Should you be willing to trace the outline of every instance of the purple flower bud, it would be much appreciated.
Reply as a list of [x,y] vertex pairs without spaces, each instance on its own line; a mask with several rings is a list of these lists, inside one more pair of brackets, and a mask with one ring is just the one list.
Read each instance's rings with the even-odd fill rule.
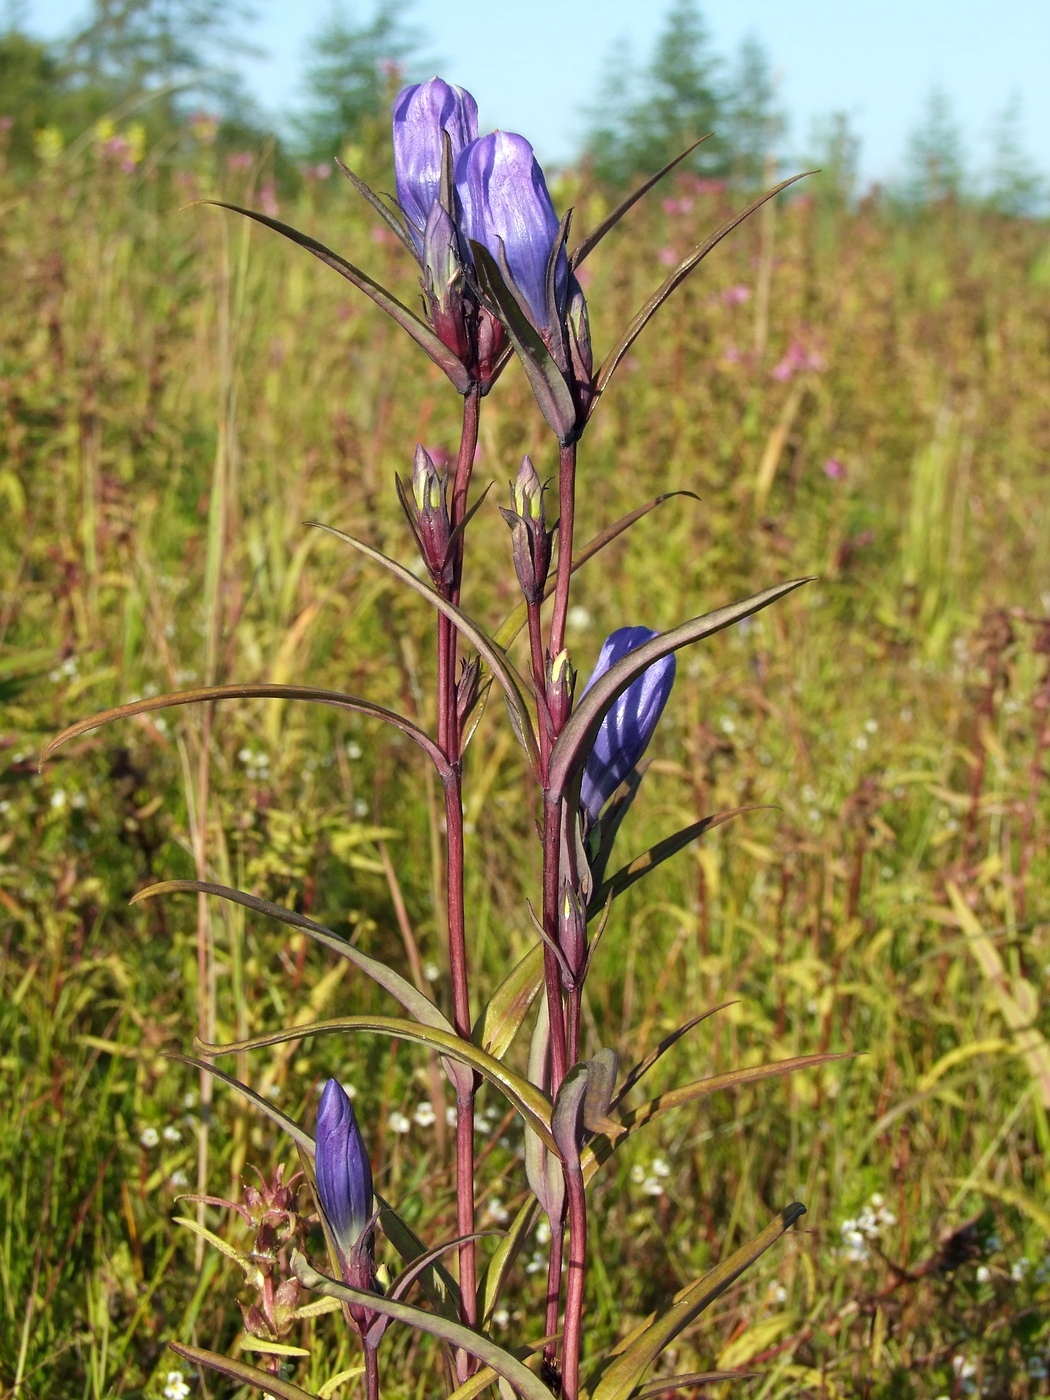
[[[585,766],[581,790],[581,808],[591,825],[596,823],[605,804],[641,758],[653,734],[673,685],[676,667],[675,657],[671,654],[653,663],[620,695],[604,718]],[[660,634],[640,626],[618,629],[606,639],[584,693],[620,659]]]
[[421,445],[417,445],[414,458],[411,489],[406,488],[400,477],[396,478],[399,497],[431,578],[437,585],[446,587],[452,582],[452,562],[449,552],[451,528],[446,499],[447,477],[439,472],[431,456]]
[[393,140],[397,196],[418,252],[423,253],[423,236],[432,207],[440,202],[442,167],[444,156],[444,134],[448,132],[453,162],[478,133],[478,110],[474,98],[463,89],[436,78],[405,88],[396,99],[393,114]]
[[315,1171],[318,1197],[333,1239],[346,1265],[353,1257],[370,1252],[367,1241],[362,1240],[373,1214],[373,1187],[370,1163],[350,1099],[336,1079],[329,1079],[323,1090],[316,1125]]
[[525,598],[531,605],[541,601],[550,566],[553,532],[546,528],[544,497],[545,490],[529,457],[525,454],[515,481],[511,483],[511,510],[501,508],[501,513],[511,529],[514,565]]
[[[457,158],[454,170],[456,220],[468,257],[470,241],[482,244],[499,264],[501,243],[514,287],[523,299],[538,329],[548,328],[547,271],[559,225],[542,171],[527,140],[518,135],[498,131],[469,144]],[[567,256],[560,250],[556,266],[555,297],[560,314],[564,314],[569,276]]]

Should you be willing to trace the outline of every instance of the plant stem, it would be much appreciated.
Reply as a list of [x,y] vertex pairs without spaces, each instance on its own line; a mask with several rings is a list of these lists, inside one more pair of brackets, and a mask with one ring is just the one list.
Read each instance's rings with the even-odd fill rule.
[[567,1190],[569,1227],[569,1257],[563,1342],[563,1364],[562,1393],[566,1400],[578,1400],[579,1388],[579,1374],[587,1240],[586,1204],[583,1178],[578,1161],[566,1165],[565,1177]]
[[559,894],[561,803],[549,801],[545,796],[543,830],[543,893],[542,922],[549,941],[544,948],[545,982],[550,1024],[551,1062],[551,1096],[555,1098],[564,1078],[567,1066],[564,1017],[561,989],[561,970],[550,943],[558,943],[558,898]]
[[563,649],[570,586],[574,523],[576,456],[576,445],[574,443],[559,449],[559,501],[558,554],[554,609],[552,618],[549,650],[553,658]]
[[557,1332],[560,1306],[562,1261],[564,1238],[564,1227],[563,1220],[550,1221],[551,1234],[549,1256],[545,1324],[544,1333],[549,1339],[544,1348],[544,1355],[550,1362],[554,1361],[557,1349],[557,1342],[554,1336]]
[[376,1348],[365,1343],[364,1348],[364,1354],[366,1389],[366,1400],[379,1400],[380,1391],[377,1352]]

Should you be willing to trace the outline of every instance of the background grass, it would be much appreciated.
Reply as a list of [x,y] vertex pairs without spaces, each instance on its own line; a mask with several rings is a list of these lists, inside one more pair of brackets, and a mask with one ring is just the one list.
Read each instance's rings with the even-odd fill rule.
[[[663,1119],[607,1166],[594,1191],[595,1249],[587,1311],[593,1350],[608,1343],[796,1197],[810,1213],[665,1359],[677,1371],[736,1364],[756,1373],[733,1388],[751,1396],[1047,1395],[1050,1059],[1045,988],[1050,973],[1046,769],[1050,732],[1050,247],[1045,226],[950,205],[908,215],[876,200],[851,211],[820,185],[744,228],[715,252],[643,337],[610,388],[581,450],[580,540],[660,491],[696,491],[663,505],[579,574],[569,640],[584,675],[607,631],[628,622],[662,627],[793,574],[818,578],[771,611],[683,656],[648,778],[619,842],[626,858],[703,813],[756,804],[623,897],[597,956],[585,1007],[588,1049],[609,1043],[629,1063],[691,1013],[730,1000],[653,1073],[652,1087],[816,1049],[857,1050],[859,1058],[712,1100]],[[299,680],[351,690],[429,721],[434,618],[369,565],[302,523],[321,518],[411,558],[391,485],[416,443],[453,450],[459,403],[398,329],[303,252],[189,200],[212,193],[251,203],[264,167],[116,170],[87,151],[0,187],[2,256],[0,530],[0,976],[0,1375],[6,1396],[160,1396],[171,1363],[167,1337],[228,1349],[240,1328],[238,1271],[170,1222],[195,1179],[200,1119],[209,1118],[210,1189],[236,1196],[247,1163],[292,1162],[288,1143],[224,1092],[202,1105],[196,1074],[163,1058],[199,1027],[196,902],[179,896],[128,909],[136,888],[198,870],[296,907],[404,967],[406,925],[439,1000],[448,994],[436,883],[441,843],[435,795],[413,747],[369,723],[268,701],[149,716],[83,737],[36,775],[36,754],[56,728],[108,704],[204,679]],[[287,1111],[311,1122],[318,1083],[331,1073],[354,1085],[380,1188],[434,1241],[454,1234],[454,1202],[440,1091],[411,1047],[323,1038],[252,1056],[240,1069]],[[466,760],[470,933],[479,994],[528,948],[538,865],[534,797],[499,705],[491,705]],[[211,912],[215,1030],[223,1039],[325,1014],[390,1009],[376,989],[287,930],[219,907]],[[631,216],[588,263],[587,289],[599,355],[672,261],[727,215],[726,196],[683,180]],[[412,296],[412,273],[348,189],[311,182],[280,213]],[[526,449],[550,473],[549,437],[515,366],[485,403],[476,485],[503,487]],[[493,504],[471,526],[466,606],[493,628],[516,601],[506,530]],[[496,1225],[524,1199],[520,1134],[484,1099],[481,1218]],[[422,1396],[438,1384],[428,1348],[402,1332],[385,1347],[387,1394]],[[298,1383],[315,1387],[354,1358],[326,1319],[305,1326]],[[498,1333],[535,1336],[542,1281],[524,1255]],[[555,196],[588,229],[605,211],[601,192],[568,180]],[[216,1209],[207,1223],[237,1241],[238,1225]],[[434,1097],[439,1121],[424,1128],[412,1114]],[[869,1206],[869,1238],[842,1228]]]

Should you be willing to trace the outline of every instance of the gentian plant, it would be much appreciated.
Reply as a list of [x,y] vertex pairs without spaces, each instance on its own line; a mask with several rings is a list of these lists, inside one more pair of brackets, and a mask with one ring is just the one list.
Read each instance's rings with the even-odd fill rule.
[[[341,1311],[361,1342],[367,1400],[380,1396],[382,1338],[395,1320],[437,1337],[444,1344],[449,1391],[466,1400],[494,1384],[531,1400],[624,1400],[673,1386],[668,1377],[646,1387],[646,1373],[669,1344],[804,1212],[802,1204],[787,1204],[758,1237],[724,1259],[608,1354],[588,1346],[585,1305],[588,1264],[588,1185],[619,1147],[661,1114],[723,1088],[825,1062],[831,1055],[800,1057],[691,1083],[632,1107],[627,1100],[646,1072],[701,1016],[679,1029],[624,1075],[612,1048],[582,1049],[580,1000],[598,941],[620,894],[728,814],[702,818],[617,869],[610,864],[619,827],[642,778],[641,763],[674,684],[676,653],[776,602],[803,580],[788,581],[660,633],[636,622],[611,633],[580,696],[564,639],[573,571],[667,497],[643,504],[579,550],[574,541],[577,450],[587,424],[628,349],[666,299],[726,234],[784,185],[768,192],[717,230],[667,277],[596,368],[577,269],[609,229],[676,161],[657,173],[570,251],[570,213],[559,219],[529,142],[509,132],[478,136],[476,105],[468,93],[437,79],[405,89],[393,108],[393,139],[398,207],[390,207],[347,169],[347,177],[395,233],[420,270],[424,313],[420,316],[344,257],[260,212],[237,210],[305,247],[389,313],[446,375],[463,399],[460,450],[447,473],[420,446],[397,492],[424,567],[425,579],[349,533],[322,527],[427,601],[439,616],[434,670],[436,732],[360,696],[297,685],[216,686],[143,700],[82,720],[47,748],[108,721],[174,705],[248,697],[290,698],[334,707],[393,725],[416,744],[441,781],[446,809],[445,884],[451,990],[449,1017],[411,980],[304,916],[243,891],[199,881],[166,881],[137,897],[181,890],[216,896],[293,925],[375,982],[400,1006],[397,1016],[349,1015],[226,1045],[201,1044],[187,1062],[213,1072],[291,1135],[313,1190],[329,1253],[326,1268],[309,1261],[302,1231],[282,1234],[290,1275],[278,1285],[274,1265],[250,1326],[276,1343],[300,1315],[300,1289]],[[428,1245],[417,1237],[394,1205],[375,1195],[367,1147],[348,1096],[334,1080],[325,1085],[313,1134],[212,1061],[311,1036],[363,1033],[405,1040],[438,1056],[456,1098],[457,1235]],[[463,757],[491,689],[499,690],[539,794],[541,879],[529,907],[537,938],[482,1008],[472,993],[464,895]],[[557,520],[530,457],[524,457],[503,512],[523,601],[495,632],[461,610],[460,598],[470,521],[485,498],[469,499],[481,404],[512,352],[519,356],[558,446]],[[495,1242],[475,1228],[475,1095],[483,1080],[494,1086],[523,1121],[529,1198]],[[543,1211],[550,1226],[546,1302],[527,1343],[500,1345],[490,1336],[491,1319],[514,1282],[516,1259]],[[307,1392],[268,1369],[174,1342],[181,1355],[286,1400],[306,1400]],[[381,1283],[374,1259],[380,1233],[404,1261],[399,1276]],[[525,1073],[507,1056],[535,1007]],[[511,659],[510,644],[525,631],[528,663],[524,671]],[[291,1210],[284,1187],[273,1218]],[[406,1298],[418,1281],[427,1305]]]

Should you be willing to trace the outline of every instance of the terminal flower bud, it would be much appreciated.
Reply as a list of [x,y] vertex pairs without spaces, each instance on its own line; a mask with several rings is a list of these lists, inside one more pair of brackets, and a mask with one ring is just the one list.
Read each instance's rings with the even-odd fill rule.
[[467,301],[457,235],[450,215],[439,202],[432,205],[424,230],[422,250],[423,284],[428,304],[430,321],[443,343],[465,363],[471,358],[473,348],[468,323]]
[[562,968],[562,978],[566,991],[581,985],[587,962],[587,915],[586,906],[579,893],[566,880],[562,887],[562,897],[559,915],[558,945],[563,957]]
[[315,1169],[318,1199],[333,1243],[338,1253],[345,1280],[351,1286],[371,1290],[374,1283],[373,1238],[372,1234],[373,1190],[371,1167],[350,1099],[337,1081],[329,1079],[322,1093],[316,1128]]
[[515,569],[525,598],[531,605],[541,601],[551,562],[553,532],[546,528],[544,498],[545,488],[541,483],[529,456],[525,454],[515,481],[511,483],[512,509],[500,509],[512,532],[512,546]]
[[[515,292],[538,330],[545,330],[550,322],[547,295],[548,266],[559,230],[559,222],[531,144],[519,135],[498,131],[472,142],[459,154],[454,169],[456,221],[467,251],[471,242],[481,243],[501,266],[504,262]],[[567,300],[569,276],[568,262],[564,249],[559,249],[555,272],[555,300],[561,315]]]
[[393,143],[397,197],[418,252],[423,255],[424,235],[433,205],[440,204],[446,133],[450,142],[452,162],[478,134],[478,111],[474,98],[463,89],[436,78],[405,88],[396,99],[393,114]]
[[435,584],[447,586],[452,582],[452,562],[450,552],[451,528],[446,499],[447,477],[439,471],[430,455],[422,445],[417,445],[414,458],[411,491],[398,476],[396,482],[402,507],[415,536],[424,562]]
[[[581,809],[592,826],[596,823],[605,804],[644,754],[668,699],[675,678],[676,662],[673,653],[655,662],[630,684],[616,700],[602,722],[584,769],[581,791]],[[623,627],[611,634],[603,644],[597,663],[585,690],[622,658],[659,634],[646,627]]]
[[561,731],[570,714],[576,678],[576,673],[570,663],[568,650],[562,650],[553,659],[548,656],[547,663],[547,702],[555,736]]

